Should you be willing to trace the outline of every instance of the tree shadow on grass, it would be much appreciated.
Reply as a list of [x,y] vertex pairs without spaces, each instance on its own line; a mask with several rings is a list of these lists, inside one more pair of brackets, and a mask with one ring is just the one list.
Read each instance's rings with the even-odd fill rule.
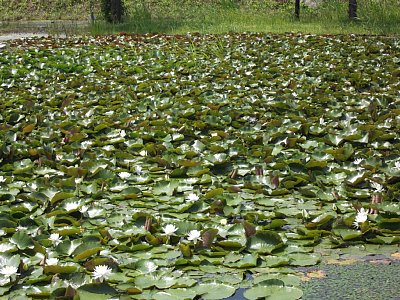
[[176,5],[167,10],[153,9],[146,7],[140,6],[130,10],[123,23],[119,24],[110,24],[103,21],[97,21],[92,24],[90,30],[92,34],[103,34],[123,32],[144,34],[145,33],[171,33],[181,31],[187,28],[195,28],[200,30],[218,22],[223,8],[219,7],[199,6],[187,6],[187,4],[182,6]]

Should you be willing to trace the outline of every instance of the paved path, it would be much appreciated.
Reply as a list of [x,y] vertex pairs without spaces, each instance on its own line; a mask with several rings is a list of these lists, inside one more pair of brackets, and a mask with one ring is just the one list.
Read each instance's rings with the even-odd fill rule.
[[35,37],[39,37],[51,35],[56,35],[60,37],[65,37],[67,33],[72,33],[88,25],[90,21],[74,20],[40,20],[36,21],[28,21],[8,22],[0,21],[0,42],[5,41],[23,38]]
[[[0,34],[0,42],[5,41],[18,39],[25,38],[48,36],[48,34],[46,33],[41,33],[43,34],[37,33],[31,33],[25,32],[27,33],[8,33]],[[0,45],[2,44],[1,42]],[[1,49],[1,45],[0,47]]]

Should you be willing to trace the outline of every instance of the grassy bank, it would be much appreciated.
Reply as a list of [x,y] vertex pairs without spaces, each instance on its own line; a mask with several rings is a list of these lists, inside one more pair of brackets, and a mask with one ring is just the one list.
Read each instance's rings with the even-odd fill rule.
[[184,1],[177,4],[173,1],[161,1],[156,5],[151,5],[144,2],[129,6],[129,16],[124,24],[116,26],[111,26],[98,21],[92,28],[93,33],[126,31],[143,32],[161,32],[176,33],[193,32],[218,33],[231,31],[272,32],[346,33],[387,34],[395,34],[400,32],[400,0],[385,1],[365,0],[359,7],[359,20],[355,22],[349,22],[347,16],[348,2],[341,0],[334,0],[324,1],[316,8],[302,7],[300,20],[294,20],[293,15],[293,1],[287,4],[278,4],[274,1],[241,1],[240,4],[235,4],[239,1],[217,1],[204,1],[200,4],[195,1]]
[[88,28],[84,29],[80,28],[77,33],[105,34],[124,31],[140,33],[151,32],[181,33],[190,32],[217,33],[232,31],[242,32],[246,31],[257,32],[291,32],[326,33],[395,34],[400,33],[400,0],[379,1],[375,0],[366,0],[359,3],[359,20],[355,22],[349,22],[347,18],[348,3],[344,0],[334,0],[324,1],[316,8],[302,7],[300,20],[294,20],[293,15],[293,1],[286,3],[280,3],[270,0],[209,0],[205,1],[191,0],[174,1],[170,0],[154,1],[149,0],[135,1],[125,1],[128,13],[123,24],[117,25],[106,24],[101,17],[98,1],[94,1],[94,5],[90,7],[90,1],[69,0],[43,1],[1,1],[0,20],[5,21],[49,19],[89,20],[92,11],[96,17],[96,21]]

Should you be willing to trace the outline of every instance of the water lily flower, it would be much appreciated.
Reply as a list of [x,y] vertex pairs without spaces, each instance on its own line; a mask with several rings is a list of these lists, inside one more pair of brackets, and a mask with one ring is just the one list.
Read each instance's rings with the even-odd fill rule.
[[92,277],[96,280],[100,282],[102,282],[110,276],[112,272],[112,270],[109,266],[105,265],[99,265],[95,267],[93,273],[92,272]]
[[164,228],[163,226],[163,230],[166,235],[171,236],[169,235],[174,235],[174,234],[177,230],[178,229],[175,225],[171,224],[167,224]]
[[0,274],[1,274],[6,277],[11,277],[16,275],[20,275],[18,273],[18,268],[13,266],[5,266],[0,269]]
[[228,221],[226,218],[224,218],[220,220],[220,224],[224,226],[227,225]]
[[66,203],[64,207],[66,209],[64,210],[70,211],[78,209],[80,207],[80,203],[78,202],[70,202]]
[[137,165],[135,168],[135,172],[138,176],[139,175],[143,173],[142,168],[141,166]]
[[384,187],[380,184],[376,182],[371,182],[371,187],[375,189],[375,191],[379,193],[383,191],[384,189]]
[[400,170],[400,161],[396,161],[394,164],[396,169],[399,170]]
[[7,181],[6,180],[4,177],[5,176],[0,176],[0,183]]
[[191,230],[188,234],[188,239],[189,241],[193,241],[195,243],[199,240],[201,240],[201,232],[197,230]]
[[46,259],[46,264],[49,265],[57,265],[59,261],[59,259],[55,258],[50,258]]
[[84,205],[80,207],[79,211],[83,214],[86,212],[88,212],[86,211],[90,208],[86,205]]
[[199,200],[199,196],[197,194],[193,193],[192,193],[188,195],[186,199],[189,201],[195,201]]
[[80,209],[79,211],[87,217],[92,218],[94,218],[103,215],[104,212],[103,209],[99,208],[92,207],[90,208],[89,206],[83,205]]
[[91,141],[84,141],[82,142],[81,143],[81,147],[82,149],[86,149],[94,143]]
[[53,243],[53,244],[57,246],[61,241],[62,237],[57,233],[54,233],[49,236],[49,241],[50,239]]
[[359,228],[359,224],[361,224],[368,220],[368,212],[363,208],[361,208],[361,209],[357,211],[357,216],[356,214],[355,221],[354,220],[353,224],[355,228]]
[[359,158],[355,160],[354,159],[354,164],[358,165],[364,160],[360,158]]
[[89,218],[94,218],[100,216],[102,216],[104,212],[102,211],[104,210],[96,208],[92,208],[87,211],[87,214]]
[[118,173],[118,175],[120,178],[124,180],[130,177],[132,175],[128,172],[122,172]]

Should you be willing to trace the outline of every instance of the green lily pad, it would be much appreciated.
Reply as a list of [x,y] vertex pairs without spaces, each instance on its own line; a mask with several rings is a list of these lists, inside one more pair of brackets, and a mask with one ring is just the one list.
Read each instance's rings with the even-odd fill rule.
[[255,299],[266,298],[270,299],[291,300],[300,299],[303,294],[302,290],[296,287],[284,286],[283,282],[279,280],[268,280],[263,282],[262,282],[255,286],[251,288],[246,290],[243,294],[245,298],[250,300]]
[[153,299],[158,300],[167,300],[174,299],[179,300],[192,299],[196,297],[196,292],[193,291],[188,289],[181,289],[177,288],[179,289],[169,289],[158,292],[152,295]]
[[200,295],[202,298],[206,300],[219,299],[227,298],[231,296],[235,293],[236,289],[235,287],[226,284],[222,284],[214,282],[210,282],[212,283],[206,283],[200,284],[196,286],[193,288],[197,295]]
[[256,252],[262,254],[270,254],[275,250],[283,247],[284,243],[281,237],[276,232],[272,231],[258,231],[257,233],[249,238],[247,244],[248,249]]
[[297,253],[291,253],[286,256],[289,258],[289,264],[293,266],[312,266],[318,264],[321,260],[321,259],[320,255],[313,253],[303,253],[299,252]]
[[77,290],[77,294],[80,298],[81,299],[94,299],[105,300],[109,299],[118,294],[117,290],[116,290],[110,286],[104,283],[100,283],[102,284],[87,284],[80,286]]

